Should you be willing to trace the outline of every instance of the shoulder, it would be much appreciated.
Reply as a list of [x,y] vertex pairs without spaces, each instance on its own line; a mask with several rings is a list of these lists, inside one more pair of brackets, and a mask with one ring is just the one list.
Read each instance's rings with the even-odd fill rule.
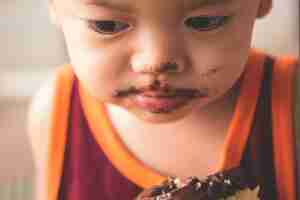
[[40,159],[41,155],[45,155],[45,151],[46,147],[45,143],[47,143],[49,126],[50,122],[50,118],[55,90],[57,71],[51,75],[48,79],[44,81],[38,90],[34,95],[31,100],[28,111],[27,120],[27,124],[28,132],[30,140],[32,146],[35,159],[38,157]]
[[277,86],[281,86],[281,88],[288,87],[290,88],[288,89],[295,89],[296,83],[299,78],[299,60],[295,57],[287,55],[279,56],[274,56],[266,54],[268,58],[269,57],[272,58],[273,62],[273,83],[278,84]]
[[35,170],[35,199],[45,199],[45,194],[46,172],[48,156],[49,146],[50,128],[52,121],[52,116],[55,103],[56,96],[59,95],[58,92],[59,88],[66,82],[70,74],[68,66],[64,65],[59,67],[51,74],[49,78],[42,83],[38,91],[34,95],[31,100],[28,110],[27,117],[27,133],[30,143],[34,160]]
[[[300,119],[300,73],[299,60],[296,58],[292,56],[277,56],[279,57],[275,57],[274,74],[274,92],[276,92],[280,95],[288,98],[289,103],[291,103],[291,111],[293,115],[292,117],[294,126],[295,134],[300,135],[300,127],[299,121]],[[299,141],[299,146],[300,145],[300,141]],[[300,140],[300,136],[299,137],[299,139]]]
[[276,56],[278,57],[274,57],[275,62],[273,71],[274,73],[274,82],[276,89],[280,90],[280,93],[285,93],[289,95],[290,95],[293,106],[293,108],[294,108],[298,107],[295,105],[299,105],[300,99],[299,89],[300,79],[299,61],[296,57],[290,56]]
[[[37,92],[33,96],[30,103],[28,111],[27,120],[27,124],[28,132],[33,149],[34,153],[38,154],[42,154],[46,153],[40,150],[47,147],[46,143],[48,139],[48,134],[51,121],[51,117],[54,106],[54,102],[57,95],[59,95],[59,89],[62,89],[63,84],[67,84],[68,80],[67,79],[70,73],[69,71],[69,66],[64,65],[57,68],[48,78],[48,79],[43,82]],[[37,154],[33,156],[38,156]]]
[[299,94],[299,82],[300,76],[299,61],[296,57],[290,56],[278,56],[280,57],[275,57],[275,63],[274,68],[275,78],[278,78],[278,82],[283,85],[289,87],[284,89],[291,89],[291,93],[292,93],[294,98],[295,98],[300,95]]
[[27,118],[27,130],[34,160],[35,171],[34,182],[34,200],[42,199],[46,199],[46,168],[48,156],[49,131],[50,123],[50,117],[53,104],[53,96],[54,98],[56,80],[57,72],[56,72],[44,82],[36,93],[32,98],[29,106]]

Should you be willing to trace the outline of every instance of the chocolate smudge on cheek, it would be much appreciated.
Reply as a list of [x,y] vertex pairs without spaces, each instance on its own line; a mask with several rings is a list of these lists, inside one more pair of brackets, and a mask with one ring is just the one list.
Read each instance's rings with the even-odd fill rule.
[[216,68],[208,69],[206,72],[200,73],[201,78],[202,77],[206,77],[214,75],[223,69],[222,67],[214,67]]

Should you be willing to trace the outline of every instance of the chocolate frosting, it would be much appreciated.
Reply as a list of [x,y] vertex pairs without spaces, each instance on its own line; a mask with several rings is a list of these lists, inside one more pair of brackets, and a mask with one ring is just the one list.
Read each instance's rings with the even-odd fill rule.
[[143,191],[135,200],[215,200],[229,197],[233,195],[237,192],[248,188],[251,189],[255,188],[257,185],[253,183],[252,177],[248,174],[241,168],[232,168],[232,169],[216,173],[209,176],[202,180],[196,177],[190,177],[184,180],[179,179],[174,177],[170,177],[159,186],[155,186],[149,189]]

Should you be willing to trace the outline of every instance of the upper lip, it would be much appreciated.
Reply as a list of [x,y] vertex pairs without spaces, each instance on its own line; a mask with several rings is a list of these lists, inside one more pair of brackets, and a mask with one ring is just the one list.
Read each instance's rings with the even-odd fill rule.
[[176,96],[176,94],[168,92],[158,91],[144,91],[139,93],[143,95],[143,96],[152,97],[172,97]]
[[147,87],[147,88],[134,89],[133,93],[138,94],[149,97],[155,97],[159,98],[159,97],[163,98],[162,97],[168,98],[167,97],[171,98],[172,97],[204,97],[208,96],[207,92],[208,91],[203,89],[201,90],[197,89],[183,88],[173,88],[169,87],[161,88],[155,88],[155,89]]
[[177,88],[179,89],[175,89],[149,90],[138,90],[137,93],[143,95],[143,96],[160,98],[165,97],[165,98],[169,97],[203,97],[207,96],[207,92],[206,91],[202,91],[195,89],[186,89],[180,88],[182,89]]
[[131,87],[127,90],[117,91],[115,95],[120,97],[127,96],[131,94],[136,95],[141,95],[149,97],[157,97],[155,98],[163,97],[167,98],[167,97],[171,98],[172,97],[207,97],[208,95],[208,90],[206,89],[200,89],[180,88],[173,88],[169,86],[165,87],[160,87],[154,86],[156,87],[150,86],[146,86],[148,87],[135,88],[137,87]]

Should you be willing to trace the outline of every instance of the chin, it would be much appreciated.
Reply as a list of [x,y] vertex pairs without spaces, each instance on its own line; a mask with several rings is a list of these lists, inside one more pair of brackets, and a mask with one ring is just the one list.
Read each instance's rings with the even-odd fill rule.
[[126,115],[130,113],[131,117],[133,117],[145,123],[154,124],[162,124],[175,123],[181,121],[182,121],[195,115],[196,115],[200,107],[200,109],[204,107],[209,103],[209,99],[202,100],[196,99],[185,105],[181,107],[176,108],[176,109],[164,112],[162,112],[147,110],[137,106],[127,99],[125,101],[121,101],[112,103],[111,105],[113,105],[122,110],[119,111],[126,111],[124,115]]
[[129,111],[131,113],[137,118],[143,121],[144,122],[154,124],[159,124],[174,123],[184,119],[185,118],[190,115],[193,109],[190,105],[189,107],[183,107],[172,111],[166,112],[153,112],[149,111],[141,110],[137,108],[130,108]]

